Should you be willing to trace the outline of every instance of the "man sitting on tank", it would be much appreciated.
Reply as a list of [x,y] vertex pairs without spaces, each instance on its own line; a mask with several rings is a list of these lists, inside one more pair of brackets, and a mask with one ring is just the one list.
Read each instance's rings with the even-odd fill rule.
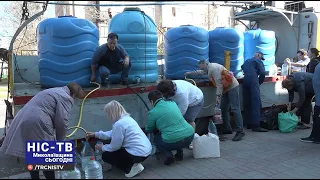
[[114,33],[110,33],[107,39],[107,43],[102,45],[98,47],[92,58],[91,69],[92,72],[91,81],[95,82],[96,80],[96,70],[98,69],[99,74],[101,83],[102,85],[106,85],[108,76],[111,74],[115,74],[121,72],[122,70],[121,77],[121,82],[124,86],[128,84],[128,75],[131,68],[131,63],[129,60],[129,55],[121,45],[117,43],[118,39],[118,35]]

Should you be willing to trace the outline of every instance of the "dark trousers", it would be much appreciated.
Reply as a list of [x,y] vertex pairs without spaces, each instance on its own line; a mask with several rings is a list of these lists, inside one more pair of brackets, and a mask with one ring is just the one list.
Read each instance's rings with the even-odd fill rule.
[[102,154],[102,160],[107,163],[112,165],[120,169],[126,173],[127,174],[129,173],[132,167],[135,163],[140,163],[146,160],[148,158],[146,157],[142,157],[134,156],[130,154],[124,149],[122,149],[112,152],[107,152],[107,151]]
[[311,100],[314,94],[306,94],[305,96],[305,100],[303,104],[299,109],[297,113],[298,116],[301,116],[301,122],[308,124],[310,124],[310,120],[312,109]]
[[236,131],[239,132],[243,131],[243,122],[240,105],[239,86],[236,87],[230,90],[222,96],[221,103],[220,107],[222,112],[222,117],[224,125],[226,130],[232,130],[230,123],[230,115],[229,110],[231,107],[231,112],[232,112],[235,118],[236,127]]
[[110,74],[115,74],[121,72],[122,70],[121,76],[121,80],[124,81],[128,79],[129,72],[131,68],[131,61],[129,61],[129,65],[125,67],[123,63],[124,62],[120,62],[113,68],[108,68],[105,66],[99,66],[99,68],[98,69],[101,80],[101,83],[105,83],[106,77],[107,79]]
[[312,137],[316,139],[318,141],[320,141],[320,106],[315,105],[314,109],[313,122],[313,126],[312,131],[310,137]]
[[[55,172],[53,171],[43,171],[43,173],[46,179],[55,179]],[[40,179],[39,171],[29,171],[31,176],[31,179]]]
[[247,77],[247,79],[245,75],[244,79],[243,88],[243,101],[244,117],[246,125],[250,125],[252,128],[259,127],[260,125],[260,117],[261,105],[260,90],[259,86],[260,86],[257,80],[256,81],[257,77],[254,78],[256,79],[250,80],[255,77]]
[[165,155],[166,158],[173,157],[172,150],[176,150],[179,152],[177,153],[182,153],[184,151],[181,149],[185,148],[189,147],[189,146],[193,140],[194,136],[194,134],[181,140],[177,142],[172,143],[168,143],[164,142],[162,138],[161,133],[157,133],[154,137],[154,144],[159,152]]

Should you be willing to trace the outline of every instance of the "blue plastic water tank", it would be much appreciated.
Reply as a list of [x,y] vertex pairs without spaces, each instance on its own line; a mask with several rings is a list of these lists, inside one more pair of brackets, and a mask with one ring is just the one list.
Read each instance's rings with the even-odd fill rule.
[[243,64],[244,60],[244,38],[243,33],[242,31],[231,28],[222,27],[218,27],[213,30],[209,31],[209,41],[210,45],[209,52],[209,61],[213,63],[220,63],[218,64],[224,65],[224,53],[225,51],[229,51],[231,52],[230,61],[230,69],[234,74],[235,78],[236,77],[242,76],[241,65]]
[[82,19],[70,16],[62,16],[62,17],[46,19],[39,23],[37,30],[38,50],[40,81],[41,86],[46,88],[64,86],[71,82],[75,82],[84,87],[90,86],[91,68],[91,59],[98,45],[99,37],[99,33],[97,27],[91,22],[85,19]]
[[244,57],[245,55],[245,60],[252,58],[255,52],[257,51],[261,51],[264,55],[265,60],[263,62],[265,66],[265,70],[268,72],[270,68],[275,62],[275,46],[276,42],[275,33],[274,31],[265,30],[257,29],[255,30],[250,30],[244,33],[245,41],[245,50]]
[[[178,27],[170,29],[165,33],[165,42],[164,46],[165,50],[165,77],[171,79],[184,79],[184,72],[199,70],[198,63],[201,60],[208,60],[209,56],[209,38],[208,31],[200,27],[189,25],[183,25]],[[193,78],[199,78],[198,76]]]
[[[119,36],[118,43],[124,47],[129,56],[132,66],[130,71],[128,81],[134,81],[139,77],[141,82],[150,82],[148,83],[156,82],[158,78],[157,48],[158,37],[157,34],[157,29],[155,23],[152,18],[145,14],[138,8],[125,8],[123,12],[118,14],[113,17],[109,25],[109,33],[115,33]],[[110,75],[108,79],[112,82],[120,80],[121,72],[117,73],[119,74]]]

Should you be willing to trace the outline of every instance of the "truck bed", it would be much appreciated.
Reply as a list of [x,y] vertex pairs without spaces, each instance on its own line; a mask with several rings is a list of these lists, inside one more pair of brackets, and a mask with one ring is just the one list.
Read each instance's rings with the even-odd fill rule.
[[[156,83],[142,83],[132,88],[121,85],[111,85],[108,87],[103,87],[90,95],[85,102],[83,112],[83,117],[80,126],[84,128],[88,131],[109,130],[111,129],[112,125],[106,118],[103,111],[104,105],[112,100],[116,100],[120,102],[137,122],[138,122],[141,127],[144,127],[147,121],[147,116],[148,110],[151,106],[147,97],[148,93],[156,88],[157,81]],[[262,103],[262,107],[269,107],[273,105],[282,105],[288,103],[288,94],[287,90],[281,87],[281,82],[284,77],[278,76],[266,77],[265,82],[260,86]],[[15,114],[20,109],[36,94],[43,89],[41,87],[22,83],[16,83],[14,89],[14,94],[13,101]],[[215,89],[210,82],[197,81],[197,86],[203,91],[205,98],[204,107],[198,117],[205,117],[212,116],[214,111],[215,93]],[[69,119],[69,126],[77,125],[79,120],[80,107],[82,100],[76,100]],[[70,139],[79,139],[84,137],[83,131],[77,131]],[[242,103],[242,79],[238,79],[240,86],[240,99]],[[86,91],[94,90],[95,86],[90,88],[85,88]],[[139,95],[139,96],[132,90],[133,88]],[[143,101],[138,97],[140,96],[143,100]],[[297,97],[296,95],[295,100],[296,102]]]

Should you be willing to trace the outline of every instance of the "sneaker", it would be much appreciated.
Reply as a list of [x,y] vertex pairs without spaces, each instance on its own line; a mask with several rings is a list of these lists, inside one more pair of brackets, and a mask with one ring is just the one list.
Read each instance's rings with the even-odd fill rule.
[[176,160],[172,157],[168,157],[164,162],[165,165],[170,165],[174,163],[175,161]]
[[191,143],[189,146],[189,150],[193,150],[193,145]]
[[175,155],[175,160],[178,161],[182,161],[183,159],[183,152],[182,151],[178,151]]
[[234,141],[240,141],[245,135],[245,134],[242,130],[241,132],[237,132],[233,139],[231,140]]
[[129,173],[127,174],[124,175],[128,178],[131,178],[135,176],[144,170],[144,168],[142,164],[140,163],[136,163],[138,164],[134,164],[131,169]]
[[313,138],[309,136],[310,137],[305,138],[301,138],[300,141],[302,142],[313,143],[314,142],[314,138]]

